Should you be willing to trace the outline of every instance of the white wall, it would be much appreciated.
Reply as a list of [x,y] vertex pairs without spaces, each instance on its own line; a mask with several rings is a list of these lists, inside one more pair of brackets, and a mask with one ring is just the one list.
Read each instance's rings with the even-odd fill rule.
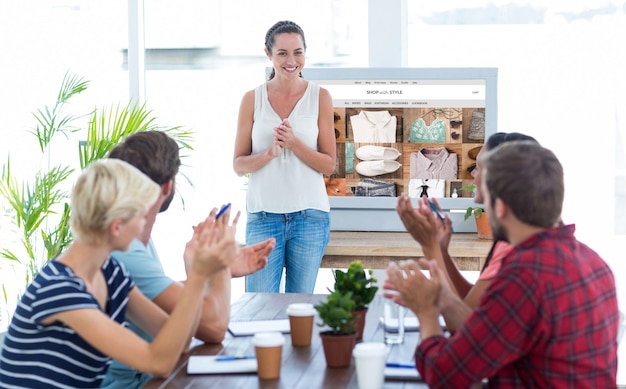
[[[563,218],[566,223],[576,223],[577,237],[602,255],[613,269],[616,276],[621,306],[626,306],[626,288],[622,287],[626,278],[626,267],[622,251],[626,237],[615,235],[614,213],[617,205],[623,208],[626,204],[615,204],[616,153],[624,152],[623,140],[626,134],[626,99],[623,92],[626,88],[626,19],[623,12],[611,17],[602,16],[567,24],[559,19],[550,24],[532,25],[443,26],[409,25],[409,66],[422,67],[499,67],[498,104],[498,130],[508,132],[516,131],[531,135],[556,153],[564,167],[566,188]],[[619,134],[622,141],[616,145]]]

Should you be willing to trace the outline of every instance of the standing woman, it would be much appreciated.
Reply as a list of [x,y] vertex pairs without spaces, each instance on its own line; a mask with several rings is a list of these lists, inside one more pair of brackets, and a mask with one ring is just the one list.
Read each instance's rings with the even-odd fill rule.
[[266,268],[246,277],[247,292],[279,292],[283,266],[286,270],[285,292],[291,293],[312,293],[322,257],[329,239],[329,203],[322,175],[330,175],[335,170],[336,156],[332,100],[328,91],[302,78],[301,72],[305,63],[306,42],[302,29],[292,21],[279,21],[269,29],[265,38],[265,53],[272,62],[273,69],[268,81],[245,94],[241,102],[233,163],[235,172],[240,176],[248,174],[246,245],[254,244],[272,237],[276,238],[276,246],[270,255]]

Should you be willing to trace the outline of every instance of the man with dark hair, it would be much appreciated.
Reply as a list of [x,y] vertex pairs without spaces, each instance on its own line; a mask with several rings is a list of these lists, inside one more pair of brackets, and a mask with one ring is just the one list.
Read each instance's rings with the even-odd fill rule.
[[[430,203],[430,199],[419,199],[418,207],[414,208],[410,197],[403,195],[398,198],[397,211],[406,229],[421,246],[425,257],[437,260],[446,280],[454,291],[466,302],[467,307],[457,312],[447,312],[444,317],[448,330],[455,330],[465,321],[474,307],[478,304],[483,293],[488,287],[500,268],[502,260],[512,248],[506,241],[499,239],[494,239],[492,246],[486,258],[478,280],[474,283],[469,282],[460,271],[449,253],[448,248],[452,233],[452,221],[447,217],[441,222],[434,217]],[[478,204],[483,204],[483,199],[481,185],[482,155],[504,143],[514,141],[524,140],[536,142],[534,138],[524,134],[516,132],[507,133],[497,132],[488,138],[483,147],[478,147],[478,152],[473,157],[477,162],[471,174],[475,181],[475,194],[474,201]],[[437,207],[437,202],[434,198],[433,202]]]
[[[162,131],[146,131],[129,136],[112,150],[109,157],[124,160],[137,168],[162,187],[157,201],[147,213],[145,228],[139,239],[132,242],[127,252],[115,252],[111,255],[125,266],[133,280],[145,296],[151,299],[166,312],[171,313],[184,287],[180,282],[176,282],[165,275],[161,263],[151,239],[151,233],[157,214],[168,209],[175,192],[175,178],[181,164],[178,145],[172,138]],[[222,341],[227,330],[230,313],[230,278],[243,276],[253,273],[266,265],[268,256],[276,243],[272,238],[268,240],[252,246],[241,248],[231,267],[211,277],[203,306],[199,325],[195,337],[209,343],[218,343]],[[113,362],[101,387],[114,388],[136,388],[141,386],[151,377],[117,362]],[[148,340],[152,340],[151,336],[143,332],[132,323],[128,323],[131,329]],[[228,210],[224,217],[230,217]]]
[[619,315],[613,274],[606,263],[592,250],[574,237],[575,226],[560,223],[564,194],[563,169],[555,155],[535,142],[517,141],[501,145],[483,156],[484,167],[481,185],[486,211],[496,238],[507,240],[514,248],[503,260],[501,268],[476,307],[462,326],[446,339],[438,322],[438,315],[467,305],[450,290],[436,262],[423,259],[418,262],[430,272],[430,278],[425,277],[417,263],[413,261],[390,265],[388,269],[389,281],[386,285],[399,293],[386,292],[386,296],[414,311],[420,323],[421,342],[416,349],[415,363],[423,378],[433,388],[467,387],[487,377],[489,387],[526,388],[608,388],[616,386],[617,357],[617,338]]

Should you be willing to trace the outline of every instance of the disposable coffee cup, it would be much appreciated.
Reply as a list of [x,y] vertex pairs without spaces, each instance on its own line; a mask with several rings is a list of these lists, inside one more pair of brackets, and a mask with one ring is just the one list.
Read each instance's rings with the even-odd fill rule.
[[383,387],[385,378],[384,373],[388,352],[388,348],[384,343],[378,342],[364,342],[356,345],[353,351],[353,356],[355,360],[357,379],[359,389],[379,389]]
[[314,321],[315,311],[313,304],[305,303],[295,303],[289,305],[287,309],[287,314],[289,318],[291,339],[293,346],[310,346],[312,337],[312,333]]
[[261,332],[255,334],[252,340],[252,342],[255,347],[255,351],[258,369],[258,378],[266,380],[277,379],[280,377],[280,373],[282,357],[282,349],[285,340],[283,334],[279,332]]

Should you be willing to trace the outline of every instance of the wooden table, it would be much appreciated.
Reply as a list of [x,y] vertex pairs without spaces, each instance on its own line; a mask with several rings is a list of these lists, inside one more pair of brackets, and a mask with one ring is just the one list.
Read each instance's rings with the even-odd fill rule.
[[[331,231],[329,241],[320,267],[329,268],[347,268],[352,261],[357,259],[361,260],[366,268],[383,269],[387,267],[389,261],[421,257],[423,253],[421,246],[412,238],[408,232],[375,232]],[[458,233],[452,235],[449,251],[460,270],[472,270],[477,271],[481,270],[485,259],[494,241],[478,238],[477,234],[469,233]]]
[[[164,380],[154,379],[147,383],[144,388],[282,388],[288,389],[299,388],[313,389],[320,388],[357,388],[357,380],[354,362],[347,368],[327,368],[319,334],[321,327],[315,325],[311,347],[292,347],[290,337],[286,334],[282,357],[281,375],[279,380],[259,380],[256,374],[206,375],[187,375],[186,370],[188,355],[182,357],[177,367],[171,376]],[[292,294],[246,293],[232,306],[231,320],[253,320],[286,319],[286,307],[292,302],[306,302],[315,303],[326,298],[326,295],[312,294]],[[233,355],[240,351],[244,351],[248,354],[254,354],[254,349],[251,343],[251,337],[232,337],[229,334],[221,345],[201,345],[192,349],[190,355],[214,355],[218,354]],[[370,305],[366,318],[363,341],[383,341],[383,331],[378,325],[378,319],[382,313],[384,297],[378,295]],[[404,344],[392,346],[388,361],[402,363],[411,363],[414,351],[419,341],[419,332],[406,332]],[[386,380],[384,388],[428,388],[425,383],[418,381]],[[316,324],[320,320],[316,317]]]

